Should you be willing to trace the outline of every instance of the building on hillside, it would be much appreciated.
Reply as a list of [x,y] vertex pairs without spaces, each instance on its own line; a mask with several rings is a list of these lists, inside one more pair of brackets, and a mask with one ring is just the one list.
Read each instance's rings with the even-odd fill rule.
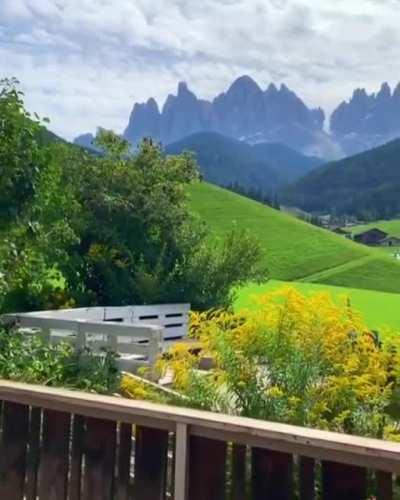
[[381,245],[383,241],[389,237],[388,233],[385,232],[377,228],[373,228],[359,234],[354,235],[354,241],[367,245],[371,245],[372,246],[377,245]]
[[385,238],[379,244],[383,246],[396,247],[400,246],[400,238],[392,236],[389,236]]

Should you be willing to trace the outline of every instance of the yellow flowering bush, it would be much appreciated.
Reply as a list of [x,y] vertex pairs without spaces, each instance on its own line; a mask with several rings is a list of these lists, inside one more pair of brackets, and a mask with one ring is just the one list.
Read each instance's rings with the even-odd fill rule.
[[[367,328],[359,315],[344,301],[337,305],[328,294],[320,293],[305,297],[293,288],[287,288],[262,296],[258,309],[237,314],[229,311],[214,311],[191,314],[191,336],[199,341],[202,347],[201,352],[192,350],[186,345],[175,345],[168,355],[160,360],[158,366],[160,372],[170,371],[173,375],[173,388],[184,394],[191,406],[258,418],[371,436],[397,438],[398,426],[392,415],[393,397],[400,374],[400,361],[397,337],[393,336],[385,343],[381,342],[378,335]],[[201,357],[212,358],[213,369],[205,372],[198,369]]]
[[146,400],[154,402],[158,402],[163,403],[168,402],[168,399],[158,390],[150,385],[146,380],[142,380],[137,377],[133,377],[129,375],[124,374],[121,378],[119,391],[124,398],[139,400]]

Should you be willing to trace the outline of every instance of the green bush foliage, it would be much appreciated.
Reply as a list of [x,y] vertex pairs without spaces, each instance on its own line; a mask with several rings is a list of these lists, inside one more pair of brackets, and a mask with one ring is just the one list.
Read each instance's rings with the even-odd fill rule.
[[127,142],[111,132],[103,130],[98,134],[98,144],[101,154],[92,154],[78,147],[54,139],[41,125],[37,118],[33,119],[25,110],[23,99],[15,81],[4,81],[0,86],[0,108],[2,119],[0,127],[0,200],[1,215],[5,221],[0,230],[0,311],[32,310],[84,305],[117,305],[161,302],[188,301],[197,309],[231,305],[233,298],[231,289],[245,281],[263,279],[266,275],[265,267],[259,265],[261,250],[258,242],[245,231],[233,232],[212,245],[208,245],[208,231],[203,223],[191,213],[187,203],[185,186],[198,181],[197,165],[190,154],[168,156],[159,145],[149,140],[143,142],[136,151],[131,151]]
[[118,391],[120,380],[120,375],[116,365],[116,355],[110,351],[105,351],[100,355],[96,355],[88,349],[79,352],[74,350],[69,343],[60,343],[53,346],[37,335],[26,335],[13,328],[5,327],[0,327],[0,378],[29,383],[35,383],[50,386],[60,386],[107,394]]

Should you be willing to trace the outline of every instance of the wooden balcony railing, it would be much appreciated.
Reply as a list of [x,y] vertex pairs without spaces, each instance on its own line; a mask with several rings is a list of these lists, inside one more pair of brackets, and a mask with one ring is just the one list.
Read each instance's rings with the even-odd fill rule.
[[396,474],[400,474],[400,444],[244,418],[64,390],[0,381],[1,419],[0,464],[0,500],[129,500],[159,500],[169,498],[180,500],[309,499],[362,500],[376,496],[380,499],[394,499],[393,488]]

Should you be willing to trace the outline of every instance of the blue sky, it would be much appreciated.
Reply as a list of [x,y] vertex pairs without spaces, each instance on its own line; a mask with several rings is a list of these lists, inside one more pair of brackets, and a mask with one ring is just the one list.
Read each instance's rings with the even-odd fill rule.
[[0,0],[0,76],[15,76],[20,80],[30,109],[50,118],[52,130],[70,139],[82,132],[93,131],[100,125],[121,132],[126,125],[133,103],[154,96],[162,104],[168,93],[175,92],[178,81],[184,80],[199,97],[209,98],[224,90],[238,75],[249,74],[264,88],[272,81],[278,84],[284,82],[295,91],[310,105],[324,107],[328,112],[342,100],[349,97],[353,89],[360,86],[374,92],[384,80],[393,85],[400,80],[400,4],[398,0],[93,0]]

